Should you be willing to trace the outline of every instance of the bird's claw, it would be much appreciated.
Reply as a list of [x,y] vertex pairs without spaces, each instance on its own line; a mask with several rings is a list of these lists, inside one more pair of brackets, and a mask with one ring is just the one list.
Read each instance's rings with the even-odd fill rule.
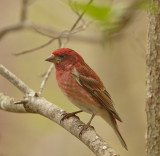
[[64,113],[62,114],[63,116],[61,120],[60,119],[60,123],[66,119],[67,119],[73,116],[77,118],[78,119],[80,118],[74,114],[76,113],[74,112],[72,113]]
[[79,136],[80,138],[83,133],[83,131],[86,131],[89,127],[93,129],[95,128],[89,124],[81,124],[77,127],[79,128],[82,127],[82,128],[79,134]]
[[34,97],[40,97],[40,94],[37,92],[35,92]]

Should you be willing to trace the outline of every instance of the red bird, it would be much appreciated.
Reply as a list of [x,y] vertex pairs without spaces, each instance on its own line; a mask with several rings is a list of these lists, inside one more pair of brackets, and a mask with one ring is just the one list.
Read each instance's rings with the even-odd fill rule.
[[101,80],[95,72],[87,65],[83,59],[78,53],[71,49],[67,48],[62,48],[55,50],[50,57],[45,60],[55,64],[56,72],[56,78],[59,86],[63,92],[69,99],[73,104],[80,108],[80,111],[75,112],[71,113],[66,113],[62,119],[62,120],[83,111],[92,114],[92,116],[89,122],[84,126],[83,127],[80,134],[89,127],[91,122],[95,115],[99,115],[113,128],[121,143],[123,147],[127,150],[127,146],[119,131],[118,126],[116,120],[122,122],[122,121],[115,109],[110,95],[106,90]]

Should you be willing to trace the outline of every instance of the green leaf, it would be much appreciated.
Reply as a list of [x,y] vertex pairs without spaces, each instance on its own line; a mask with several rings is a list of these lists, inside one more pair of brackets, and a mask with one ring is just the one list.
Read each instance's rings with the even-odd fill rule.
[[[93,18],[97,20],[103,21],[106,20],[106,17],[107,19],[110,13],[111,9],[109,5],[104,5],[106,6],[99,5],[91,4],[88,9],[87,8],[86,14]],[[76,7],[80,10],[84,10],[85,9],[87,4],[78,3]]]
[[[108,19],[111,12],[111,5],[109,3],[105,3],[105,5],[95,4],[92,3],[88,8],[86,12],[87,15],[96,20],[103,21],[107,19],[107,17]],[[77,3],[73,4],[74,3],[70,4],[73,5],[71,6],[77,10],[78,10],[82,11],[85,10],[88,4],[86,3]]]

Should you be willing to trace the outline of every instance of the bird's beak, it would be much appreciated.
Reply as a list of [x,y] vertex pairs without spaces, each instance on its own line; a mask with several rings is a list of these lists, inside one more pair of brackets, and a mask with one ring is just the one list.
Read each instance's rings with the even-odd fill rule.
[[56,63],[56,60],[54,55],[53,54],[46,59],[44,60],[46,61],[54,63]]

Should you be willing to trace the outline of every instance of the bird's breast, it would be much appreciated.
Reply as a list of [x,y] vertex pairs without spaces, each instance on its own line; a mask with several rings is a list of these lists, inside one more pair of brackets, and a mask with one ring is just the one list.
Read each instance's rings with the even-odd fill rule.
[[57,79],[59,87],[60,87],[63,92],[73,104],[84,111],[92,114],[93,113],[97,113],[98,110],[100,106],[93,98],[91,94],[90,94],[78,83],[77,82],[71,73],[67,72],[64,74],[61,73],[61,74]]

